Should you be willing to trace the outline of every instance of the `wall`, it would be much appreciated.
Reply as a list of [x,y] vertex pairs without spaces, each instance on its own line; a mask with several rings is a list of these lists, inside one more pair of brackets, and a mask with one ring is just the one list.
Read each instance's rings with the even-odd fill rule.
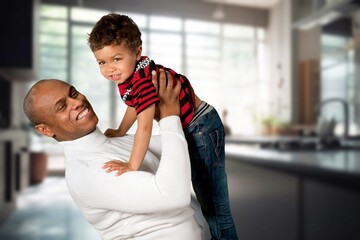
[[[304,114],[304,106],[301,107],[301,102],[304,102],[300,99],[308,99],[309,101],[313,101],[313,99],[318,99],[319,93],[311,94],[312,96],[309,100],[305,93],[300,91],[301,87],[300,80],[300,63],[306,60],[308,61],[310,60],[316,63],[320,63],[321,45],[321,27],[317,26],[308,30],[303,30],[293,29],[293,53],[294,51],[293,60],[293,70],[294,68],[293,77],[293,116],[294,122],[299,123],[305,123],[303,118]],[[316,108],[316,102],[311,104],[312,107],[308,106],[305,108],[309,109],[305,112],[314,112],[312,109]],[[317,72],[313,72],[314,76],[319,76],[319,72],[315,71]],[[316,77],[317,81],[320,80]],[[314,97],[315,94],[318,97]],[[312,119],[317,117],[311,117]]]
[[13,82],[12,83],[12,100],[11,98],[12,106],[12,110],[11,112],[12,116],[11,127],[16,129],[22,127],[23,127],[24,123],[27,123],[28,121],[23,111],[23,100],[27,92],[29,87],[29,83],[26,81],[15,81]]
[[321,28],[318,26],[308,30],[298,30],[298,42],[297,47],[298,57],[298,61],[306,60],[311,59],[320,60],[321,40]]
[[292,121],[292,114],[291,110],[293,105],[292,98],[292,67],[291,63],[292,55],[292,38],[291,15],[291,1],[285,0],[281,0],[278,5],[271,9],[269,17],[269,49],[271,49],[270,63],[271,85],[272,100],[271,105],[272,115],[277,116],[282,121]]
[[5,112],[10,120],[6,127],[0,129],[0,168],[0,222],[6,218],[16,206],[16,196],[21,187],[25,187],[28,180],[28,162],[26,148],[28,145],[28,133],[21,128],[26,119],[22,109],[22,102],[27,90],[27,82],[33,80],[37,79],[36,70],[38,69],[36,52],[37,54],[36,41],[37,25],[34,20],[36,15],[35,9],[40,0],[22,0],[20,1],[6,2],[6,7],[2,8],[1,21],[6,23],[2,29],[5,33],[0,41],[0,51],[2,55],[2,60],[0,63],[0,79],[9,82],[11,87],[5,95],[9,96],[3,103],[8,104],[10,110]]
[[[215,20],[212,16],[214,11],[218,6],[218,4],[200,1],[201,0],[185,0],[181,1],[173,0],[156,0],[146,1],[140,0],[124,1],[104,0],[100,1],[94,0],[84,0],[80,1],[66,0],[43,0],[42,3],[48,3],[64,5],[79,6],[90,8],[109,9],[115,11],[136,12],[148,14],[155,14],[178,17],[189,18],[204,20]],[[225,22],[241,23],[246,25],[261,26],[267,26],[268,18],[268,12],[265,10],[229,5],[224,5],[225,18],[222,20]]]
[[6,5],[0,15],[0,21],[8,24],[3,24],[2,31],[4,33],[0,40],[0,50],[1,54],[0,67],[0,76],[11,81],[27,81],[37,79],[38,62],[37,55],[37,38],[36,38],[38,30],[37,17],[37,11],[40,0],[19,0],[17,1],[7,1]]

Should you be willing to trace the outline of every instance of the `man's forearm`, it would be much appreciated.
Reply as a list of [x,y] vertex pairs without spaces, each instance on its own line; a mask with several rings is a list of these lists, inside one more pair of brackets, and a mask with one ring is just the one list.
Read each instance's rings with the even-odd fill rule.
[[180,118],[176,116],[169,116],[160,120],[159,124],[160,126],[160,133],[162,144],[162,154],[159,167],[156,176],[158,184],[160,191],[172,196],[173,205],[185,206],[190,203],[190,185],[191,178],[190,167],[190,163],[186,139],[185,138],[181,124]]

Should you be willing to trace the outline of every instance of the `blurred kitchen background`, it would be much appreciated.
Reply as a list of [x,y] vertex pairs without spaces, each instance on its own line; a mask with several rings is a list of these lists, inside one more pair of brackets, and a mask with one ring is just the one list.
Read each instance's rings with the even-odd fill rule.
[[54,140],[42,137],[35,133],[22,111],[22,101],[29,87],[39,79],[55,78],[67,81],[88,97],[100,119],[99,126],[101,130],[118,125],[125,109],[113,84],[102,77],[92,53],[87,45],[87,35],[100,17],[111,12],[126,14],[133,18],[142,32],[143,54],[189,78],[198,96],[216,107],[226,126],[227,167],[231,204],[240,239],[261,240],[360,239],[360,17],[360,0],[150,0],[117,1],[113,0],[7,0],[2,3],[0,18],[2,23],[0,42],[0,239],[8,240],[15,239],[99,239],[98,235],[83,218],[69,197],[64,179],[64,160],[62,150]]

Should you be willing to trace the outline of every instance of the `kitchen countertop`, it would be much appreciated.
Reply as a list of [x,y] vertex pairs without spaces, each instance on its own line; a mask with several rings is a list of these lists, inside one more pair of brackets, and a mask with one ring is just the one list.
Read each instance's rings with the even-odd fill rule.
[[296,174],[303,177],[311,178],[335,184],[339,184],[360,191],[360,149],[352,150],[344,150],[338,149],[334,150],[330,149],[324,150],[288,150],[264,149],[254,144],[252,140],[252,144],[242,144],[241,141],[227,141],[225,149],[227,159],[233,159],[252,164],[277,170],[283,171],[287,173]]

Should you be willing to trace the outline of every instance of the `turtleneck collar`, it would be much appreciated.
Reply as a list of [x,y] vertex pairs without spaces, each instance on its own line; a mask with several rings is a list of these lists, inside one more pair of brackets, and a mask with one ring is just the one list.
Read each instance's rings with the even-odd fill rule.
[[62,147],[63,147],[65,154],[65,155],[73,153],[86,152],[91,152],[95,150],[107,141],[107,138],[101,131],[97,126],[96,129],[92,132],[80,138],[73,140],[69,141],[65,141],[59,142]]

